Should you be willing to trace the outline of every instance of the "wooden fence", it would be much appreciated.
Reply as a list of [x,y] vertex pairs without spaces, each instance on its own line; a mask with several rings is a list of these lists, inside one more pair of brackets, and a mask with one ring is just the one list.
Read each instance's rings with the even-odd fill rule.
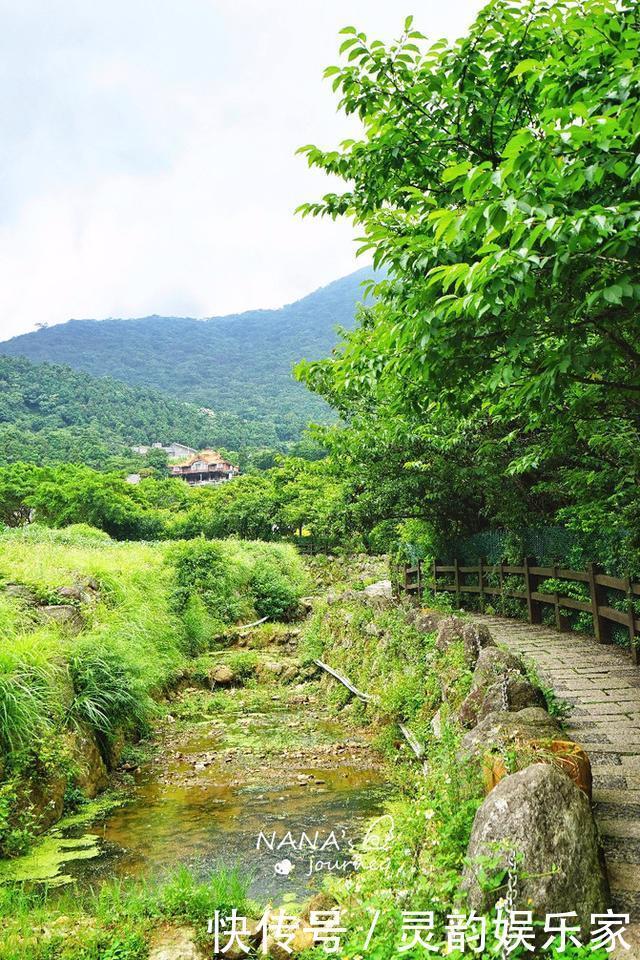
[[[425,564],[405,565],[403,590],[407,593],[421,595],[424,588],[435,592],[455,593],[459,604],[463,594],[477,594],[482,608],[486,601],[505,598],[511,598],[526,602],[528,621],[533,624],[542,623],[544,606],[554,607],[556,629],[564,631],[571,627],[565,611],[582,611],[592,616],[595,639],[601,643],[611,643],[613,624],[617,624],[627,629],[632,660],[636,664],[640,661],[637,638],[640,634],[640,621],[635,612],[634,599],[640,597],[640,583],[632,582],[629,577],[621,578],[609,576],[593,563],[584,572],[555,566],[549,567],[536,566],[525,559],[522,566],[503,564],[490,565],[480,560],[476,566],[462,565],[456,560],[451,565]],[[561,580],[585,585],[589,595],[588,599],[578,600],[558,592],[542,592],[539,588],[542,582],[549,579]],[[610,592],[622,594],[623,611],[609,605]],[[513,590],[505,581],[511,577],[522,577],[522,589]]]

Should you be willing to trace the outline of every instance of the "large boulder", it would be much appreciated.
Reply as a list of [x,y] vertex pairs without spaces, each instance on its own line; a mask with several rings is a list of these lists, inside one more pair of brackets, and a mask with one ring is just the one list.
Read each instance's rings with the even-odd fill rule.
[[78,633],[84,628],[84,621],[79,610],[75,605],[69,604],[57,604],[55,605],[46,605],[39,608],[40,613],[44,620],[57,624],[65,630],[71,633]]
[[237,680],[236,676],[233,670],[226,664],[222,664],[213,668],[209,673],[209,679],[211,687],[218,686],[230,686]]
[[479,757],[493,749],[514,743],[536,739],[554,739],[559,737],[561,733],[560,724],[540,707],[529,707],[517,712],[497,712],[488,714],[476,727],[468,732],[462,740],[459,753],[461,758]]
[[408,606],[403,610],[406,621],[417,630],[422,633],[429,633],[436,632],[441,622],[447,618],[447,614],[436,610],[418,608],[414,606]]
[[107,768],[93,731],[87,726],[78,726],[70,736],[70,748],[75,764],[75,784],[87,798],[94,798],[98,793],[107,786],[109,781]]
[[584,937],[589,931],[591,914],[602,912],[607,906],[607,884],[601,868],[597,831],[588,799],[567,776],[552,766],[544,764],[535,764],[500,781],[476,813],[468,850],[468,863],[463,874],[462,891],[467,897],[466,908],[481,914],[487,914],[505,894],[504,885],[492,890],[481,878],[488,857],[494,858],[496,875],[508,867],[509,856],[516,856],[516,890],[513,909],[532,910],[539,920],[549,913],[576,912]]
[[191,927],[183,926],[175,927],[164,925],[154,933],[149,951],[149,960],[203,960],[204,956],[197,943],[197,932]]
[[546,701],[541,690],[520,674],[508,674],[502,679],[488,686],[482,685],[478,686],[474,685],[458,711],[458,718],[463,727],[473,727],[491,713],[503,711],[517,712],[530,707],[546,708]]
[[483,624],[467,622],[453,615],[440,620],[436,641],[436,648],[442,652],[446,651],[453,643],[463,643],[466,662],[471,669],[475,667],[481,653],[486,648],[495,648],[495,642],[487,626]]
[[524,662],[518,657],[505,650],[493,646],[481,650],[478,656],[474,674],[474,687],[488,686],[508,675],[515,675],[526,676],[526,668]]

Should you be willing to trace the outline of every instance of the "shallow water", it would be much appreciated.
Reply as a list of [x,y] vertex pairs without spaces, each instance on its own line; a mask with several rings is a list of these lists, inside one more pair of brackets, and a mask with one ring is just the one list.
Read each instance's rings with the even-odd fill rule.
[[[273,770],[259,763],[250,776],[239,780],[222,752],[219,730],[202,723],[181,737],[179,754],[160,766],[148,763],[137,776],[130,801],[81,829],[99,836],[101,854],[97,858],[66,863],[63,871],[85,887],[113,878],[146,877],[161,879],[183,864],[204,879],[218,866],[237,867],[252,877],[250,895],[259,900],[276,899],[289,892],[301,897],[318,888],[327,873],[348,873],[353,867],[352,846],[362,837],[368,821],[382,813],[382,805],[391,790],[374,764],[341,762],[339,753],[332,768],[305,766],[302,758],[274,777]],[[341,729],[332,721],[318,720],[317,731],[319,738],[333,738]],[[213,758],[204,769],[194,770],[194,760],[208,750]],[[265,714],[241,718],[242,725],[264,724]],[[267,722],[283,725],[276,712]]]

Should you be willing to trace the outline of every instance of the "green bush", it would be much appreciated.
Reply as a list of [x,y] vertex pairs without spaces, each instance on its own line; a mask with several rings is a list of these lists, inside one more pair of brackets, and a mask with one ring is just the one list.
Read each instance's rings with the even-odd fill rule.
[[271,620],[284,620],[292,616],[297,610],[299,595],[294,584],[287,580],[283,574],[267,562],[263,560],[257,564],[251,580],[251,589],[254,597],[255,609],[259,617],[267,617]]
[[68,712],[68,717],[72,722],[88,724],[96,733],[108,737],[112,735],[119,726],[142,728],[148,717],[148,702],[146,698],[141,699],[126,665],[115,652],[106,650],[98,651],[83,648],[70,657],[69,668],[74,690],[74,696]]
[[288,619],[294,614],[306,583],[305,571],[297,552],[289,545],[237,540],[209,541],[200,538],[181,543],[170,550],[168,558],[174,569],[174,604],[183,616],[193,595],[199,597],[209,615],[223,624],[267,616],[273,619]]
[[238,618],[241,608],[238,586],[234,572],[219,543],[200,539],[182,542],[170,552],[169,559],[173,566],[176,586],[174,596],[177,609],[183,614],[193,596],[198,596],[206,609],[211,615],[223,622],[232,622]]

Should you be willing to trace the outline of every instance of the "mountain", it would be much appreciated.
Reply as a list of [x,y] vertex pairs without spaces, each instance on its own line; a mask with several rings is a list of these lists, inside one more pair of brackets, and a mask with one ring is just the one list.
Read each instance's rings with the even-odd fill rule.
[[45,363],[36,364],[24,358],[0,356],[0,465],[20,459],[42,462],[79,461],[98,467],[114,456],[129,457],[131,444],[153,441],[167,442],[178,439],[197,448],[211,444],[220,426],[215,419],[202,413],[198,408],[146,387],[134,387],[110,378],[97,378],[64,366]]
[[0,342],[0,354],[63,363],[96,376],[107,375],[130,384],[158,389],[181,399],[213,410],[219,417],[221,432],[214,438],[216,443],[235,450],[244,445],[282,447],[296,439],[309,421],[330,419],[330,408],[293,379],[291,366],[302,358],[315,359],[328,355],[337,340],[335,326],[352,328],[356,304],[363,298],[362,282],[373,275],[367,267],[322,288],[296,302],[278,309],[254,311],[205,319],[153,316],[137,319],[73,320]]

